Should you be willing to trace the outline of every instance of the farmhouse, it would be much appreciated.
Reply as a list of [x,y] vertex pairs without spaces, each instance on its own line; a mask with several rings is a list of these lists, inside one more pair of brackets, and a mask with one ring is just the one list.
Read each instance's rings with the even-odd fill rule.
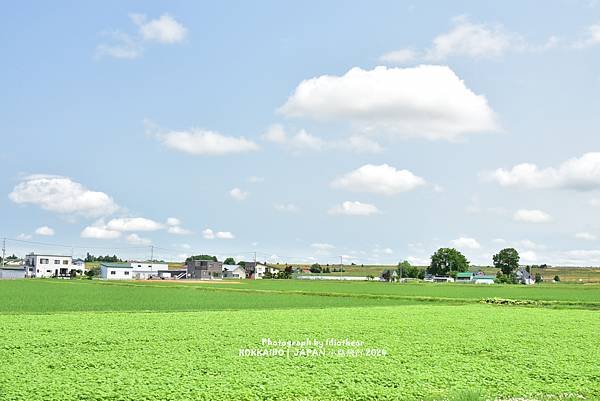
[[274,268],[267,265],[263,263],[257,262],[246,262],[245,265],[246,277],[254,279],[262,279],[267,271],[272,274],[275,274],[279,272],[279,269]]
[[236,265],[223,265],[223,278],[230,278],[245,279],[246,277],[246,271],[242,266]]
[[102,279],[111,280],[129,280],[133,278],[133,267],[128,263],[115,263],[103,262],[100,266],[101,271],[100,276]]
[[222,272],[222,262],[215,261],[211,260],[191,260],[186,263],[187,275],[188,278],[204,280],[209,279],[221,279],[223,275]]
[[64,255],[46,255],[30,253],[31,254],[26,255],[25,261],[26,277],[43,277],[47,278],[52,277],[70,277],[71,270],[76,270],[72,263],[72,257]]
[[535,279],[533,275],[524,268],[522,267],[517,270],[516,275],[517,280],[522,284],[531,285],[535,284]]

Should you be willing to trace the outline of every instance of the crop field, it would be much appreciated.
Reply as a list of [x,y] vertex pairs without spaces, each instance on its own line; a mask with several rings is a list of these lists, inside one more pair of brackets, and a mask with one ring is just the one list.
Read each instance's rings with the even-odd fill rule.
[[[257,281],[216,285],[151,282],[114,283],[79,280],[17,280],[0,282],[0,400],[348,400],[444,400],[466,389],[481,393],[482,399],[505,400],[517,397],[533,400],[600,399],[600,345],[600,313],[595,306],[600,300],[600,286],[560,284],[534,287],[415,284],[302,282],[297,280]],[[487,297],[555,301],[559,302],[551,307],[540,305],[525,307],[481,304],[480,300]],[[348,341],[327,343],[329,338]]]

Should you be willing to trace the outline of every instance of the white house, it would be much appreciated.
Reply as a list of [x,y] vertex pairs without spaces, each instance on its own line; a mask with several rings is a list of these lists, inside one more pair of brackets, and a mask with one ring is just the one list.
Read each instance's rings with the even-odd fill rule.
[[245,269],[241,266],[237,265],[223,265],[223,276],[224,278],[228,278],[245,279],[246,277],[246,273]]
[[114,263],[102,262],[100,266],[101,271],[100,276],[102,279],[111,280],[129,280],[133,278],[133,267],[128,263]]
[[140,280],[144,280],[149,279],[153,277],[159,277],[159,271],[163,271],[168,270],[168,264],[164,263],[144,262],[138,262],[134,261],[129,263],[133,270],[132,279]]
[[251,278],[260,279],[262,279],[265,274],[268,270],[271,274],[275,274],[279,272],[279,270],[266,265],[261,263],[255,263],[257,264],[253,266]]
[[77,269],[72,263],[72,257],[64,255],[45,255],[33,253],[26,255],[25,261],[26,277],[43,277],[47,278],[52,277],[69,277],[71,269]]

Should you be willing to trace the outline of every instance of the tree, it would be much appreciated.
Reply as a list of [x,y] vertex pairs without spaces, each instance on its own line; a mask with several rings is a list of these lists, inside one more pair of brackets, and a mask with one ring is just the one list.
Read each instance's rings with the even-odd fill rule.
[[216,256],[206,255],[195,255],[190,257],[189,256],[186,260],[186,262],[188,262],[194,260],[205,260],[217,262],[218,261]]
[[560,277],[557,275],[554,276],[554,281],[556,282],[560,282]]
[[[411,265],[408,261],[403,261],[398,264],[398,268],[397,270],[399,279],[400,278],[419,278],[421,274],[422,270],[419,267]],[[423,271],[423,275],[424,277],[424,273]]]
[[224,262],[225,265],[235,265],[236,263],[234,259],[235,258],[229,257],[225,259]]
[[310,266],[310,272],[313,273],[321,273],[322,270],[320,265],[317,263],[316,263]]
[[519,268],[519,262],[520,258],[518,252],[513,248],[504,248],[497,254],[493,256],[493,263],[496,268],[502,271],[502,274],[509,276]]
[[452,272],[467,272],[469,267],[469,262],[463,254],[453,248],[439,248],[431,257],[431,262],[427,272],[434,275],[446,275]]

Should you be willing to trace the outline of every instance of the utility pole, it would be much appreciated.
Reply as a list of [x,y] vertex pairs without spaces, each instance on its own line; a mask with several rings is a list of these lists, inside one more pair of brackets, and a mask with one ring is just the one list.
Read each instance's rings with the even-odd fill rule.
[[6,266],[5,265],[5,260],[6,242],[6,238],[3,238],[2,256],[2,267]]
[[255,281],[257,278],[258,273],[257,264],[257,260],[256,251],[253,252],[254,258],[254,269]]
[[340,281],[342,281],[343,269],[343,256],[340,256]]
[[151,253],[150,261],[152,262],[154,260],[153,256],[154,246],[152,245],[150,245]]

